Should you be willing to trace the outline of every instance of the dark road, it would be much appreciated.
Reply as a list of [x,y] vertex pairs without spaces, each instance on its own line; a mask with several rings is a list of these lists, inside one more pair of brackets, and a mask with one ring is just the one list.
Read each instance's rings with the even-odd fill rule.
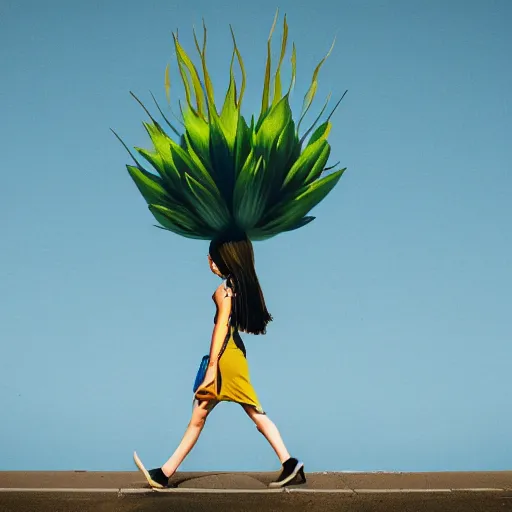
[[210,494],[196,493],[184,494],[154,493],[138,495],[130,495],[93,493],[83,494],[76,493],[70,494],[45,492],[41,493],[23,493],[14,492],[0,494],[0,511],[5,512],[183,512],[203,511],[220,512],[273,512],[296,512],[300,511],[317,512],[332,512],[336,511],[353,512],[390,512],[394,511],[411,512],[512,512],[512,492],[460,493],[423,494],[419,493],[405,494],[399,493],[348,495],[329,493],[314,493],[222,494]]

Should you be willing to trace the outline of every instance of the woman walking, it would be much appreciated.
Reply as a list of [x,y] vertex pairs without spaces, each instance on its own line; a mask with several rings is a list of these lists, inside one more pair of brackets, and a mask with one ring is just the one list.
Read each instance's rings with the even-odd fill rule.
[[[171,138],[136,97],[152,121],[144,124],[153,144],[153,150],[135,148],[153,167],[156,174],[146,170],[125,145],[136,165],[126,165],[129,173],[161,228],[187,238],[211,241],[209,255],[210,269],[224,280],[213,295],[217,310],[211,343],[209,365],[203,381],[196,390],[193,414],[182,440],[173,455],[159,468],[146,470],[135,452],[134,459],[152,487],[163,488],[198,440],[209,413],[221,400],[239,403],[271,445],[283,466],[281,474],[271,487],[280,487],[290,482],[298,475],[305,481],[303,463],[290,455],[277,428],[265,413],[251,384],[244,345],[238,332],[264,334],[270,318],[254,267],[253,241],[263,241],[283,233],[303,228],[316,218],[307,214],[328,195],[343,175],[345,168],[326,174],[337,165],[326,166],[332,149],[327,139],[331,130],[331,118],[341,99],[326,120],[316,127],[327,106],[327,101],[311,126],[302,131],[301,124],[316,95],[318,73],[332,48],[316,67],[297,123],[293,118],[289,97],[296,78],[296,54],[293,46],[290,86],[283,89],[280,72],[287,46],[288,26],[284,16],[280,56],[272,81],[270,44],[277,20],[277,12],[267,43],[267,57],[260,114],[247,121],[240,111],[246,84],[245,68],[232,31],[233,43],[229,84],[222,107],[217,106],[206,59],[206,29],[204,25],[202,47],[194,34],[203,77],[174,34],[176,55],[186,95],[186,105],[180,103],[182,134],[171,124],[157,104],[164,120],[178,140]],[[242,75],[242,85],[238,87],[233,70],[235,55]],[[166,74],[166,93],[170,98],[170,81]]]
[[229,401],[239,403],[258,429],[263,434],[274,450],[282,465],[282,471],[277,480],[271,483],[269,487],[281,487],[293,481],[298,476],[305,483],[304,464],[290,455],[276,426],[265,413],[251,384],[245,347],[238,331],[259,335],[266,333],[266,326],[272,319],[266,308],[264,297],[256,274],[253,249],[250,241],[246,236],[238,240],[214,240],[210,245],[208,259],[211,271],[224,280],[212,296],[216,306],[215,323],[211,341],[209,363],[203,382],[196,390],[194,407],[191,420],[179,445],[171,457],[159,468],[146,470],[139,457],[134,452],[134,460],[152,488],[163,488],[168,485],[168,481],[197,442],[209,414],[220,401]]

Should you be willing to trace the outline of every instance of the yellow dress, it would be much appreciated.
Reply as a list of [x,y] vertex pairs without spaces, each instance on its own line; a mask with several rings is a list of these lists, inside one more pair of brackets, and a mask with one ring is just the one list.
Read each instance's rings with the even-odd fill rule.
[[[246,350],[243,342],[237,329],[230,322],[228,333],[220,352],[220,356],[218,364],[218,390],[219,400],[214,401],[210,401],[207,408],[211,410],[221,401],[229,401],[252,406],[261,414],[265,414],[260,404],[259,400],[250,380],[249,368],[246,356]],[[216,313],[214,321],[218,318]]]
[[256,393],[251,383],[248,364],[246,357],[245,347],[241,338],[237,330],[233,326],[229,326],[228,338],[218,363],[219,373],[218,377],[219,383],[219,401],[230,401],[254,406],[257,411],[264,414]]

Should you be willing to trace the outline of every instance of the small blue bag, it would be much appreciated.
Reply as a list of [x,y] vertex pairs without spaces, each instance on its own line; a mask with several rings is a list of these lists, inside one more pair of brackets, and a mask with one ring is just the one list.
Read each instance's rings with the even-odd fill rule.
[[202,359],[196,376],[193,388],[193,392],[195,393],[198,388],[204,380],[207,369],[209,362],[209,355],[205,355]]

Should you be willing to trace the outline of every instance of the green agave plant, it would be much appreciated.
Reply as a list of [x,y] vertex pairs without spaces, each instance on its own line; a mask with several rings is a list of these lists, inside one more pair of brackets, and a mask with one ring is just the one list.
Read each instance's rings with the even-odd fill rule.
[[[330,119],[340,100],[329,117],[313,131],[327,107],[328,99],[312,126],[299,139],[299,127],[311,105],[317,89],[317,79],[320,68],[332,50],[323,58],[314,71],[310,87],[305,95],[301,114],[297,126],[292,118],[289,97],[296,75],[296,52],[294,44],[291,57],[292,78],[288,90],[283,94],[280,74],[287,47],[288,27],[285,15],[280,55],[273,81],[273,93],[271,99],[271,41],[277,18],[277,12],[267,43],[267,58],[260,115],[257,120],[252,116],[249,124],[240,113],[246,84],[245,68],[231,28],[234,49],[231,60],[229,84],[220,113],[215,103],[213,87],[206,63],[206,28],[203,23],[204,37],[201,47],[194,31],[195,45],[200,58],[203,78],[173,33],[178,66],[186,97],[185,109],[180,105],[183,133],[177,130],[167,119],[153,96],[157,108],[176,139],[171,138],[134,95],[151,119],[145,126],[154,146],[153,150],[135,148],[159,174],[148,172],[132,154],[135,165],[127,165],[127,169],[161,228],[189,238],[210,240],[231,233],[244,233],[252,240],[263,240],[304,226],[315,218],[306,214],[336,186],[345,168],[324,176],[326,166],[331,149],[327,139],[331,126]],[[243,82],[238,93],[233,69],[235,56],[240,67]],[[170,97],[169,65],[164,76],[168,102]],[[305,138],[312,132],[309,141],[304,145]]]

